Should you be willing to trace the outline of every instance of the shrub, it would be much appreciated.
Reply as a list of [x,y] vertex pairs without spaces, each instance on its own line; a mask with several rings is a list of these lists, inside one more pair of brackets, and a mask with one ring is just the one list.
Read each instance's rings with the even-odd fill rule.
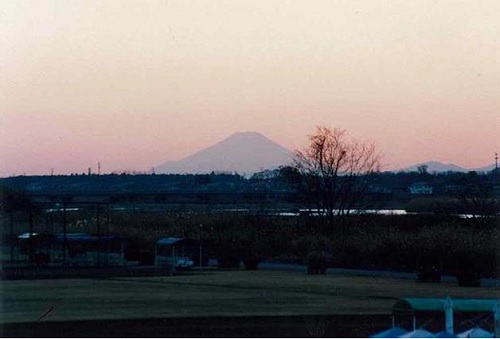
[[243,260],[245,267],[246,270],[257,270],[260,260],[259,256],[255,253],[250,253],[245,256]]
[[416,271],[417,269],[417,281],[421,282],[440,283],[442,280],[443,266],[443,262],[442,258],[430,255],[423,254],[417,258]]
[[319,250],[320,251],[313,251],[308,254],[307,259],[308,270],[308,274],[314,275],[319,274],[325,274],[328,267],[331,267],[332,257],[328,252]]

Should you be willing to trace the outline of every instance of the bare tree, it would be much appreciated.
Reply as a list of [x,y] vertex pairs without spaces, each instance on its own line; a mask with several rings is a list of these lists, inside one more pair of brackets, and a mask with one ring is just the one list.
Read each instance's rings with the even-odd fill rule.
[[345,130],[339,129],[333,129],[323,126],[318,126],[315,134],[309,136],[309,144],[301,150],[294,151],[294,167],[298,169],[305,178],[306,186],[310,194],[314,199],[318,209],[324,213],[329,223],[333,223],[335,216],[341,216],[349,214],[366,192],[367,183],[364,179],[367,175],[379,170],[379,156],[373,143],[359,141],[349,136]]
[[492,183],[488,181],[488,177],[484,175],[479,175],[474,170],[463,175],[460,181],[461,188],[455,191],[454,195],[460,202],[464,212],[471,215],[473,220],[480,216],[495,215],[499,213],[499,205],[498,201],[495,197]]

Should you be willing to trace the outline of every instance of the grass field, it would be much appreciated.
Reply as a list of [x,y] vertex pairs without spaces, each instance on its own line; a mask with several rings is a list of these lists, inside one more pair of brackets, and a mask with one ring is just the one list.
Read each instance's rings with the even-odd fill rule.
[[265,271],[211,271],[207,272],[194,272],[177,276],[151,277],[129,277],[98,279],[61,279],[1,281],[2,287],[0,322],[5,323],[34,322],[51,310],[41,321],[105,320],[227,316],[332,315],[390,314],[394,302],[401,297],[441,297],[498,298],[500,294],[497,288],[460,288],[454,284],[424,284],[411,281],[382,278],[332,275],[320,276],[308,276],[301,272]]

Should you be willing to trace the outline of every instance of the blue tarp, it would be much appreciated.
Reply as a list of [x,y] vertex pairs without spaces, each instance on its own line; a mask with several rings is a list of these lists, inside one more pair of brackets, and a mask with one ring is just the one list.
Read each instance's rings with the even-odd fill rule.
[[435,333],[435,338],[457,338],[457,336],[453,334],[446,332],[447,331],[444,331],[440,332],[436,334]]
[[405,334],[409,332],[405,330],[398,327],[394,327],[389,329],[370,336],[372,338],[395,338]]
[[399,338],[433,338],[434,336],[434,334],[428,331],[421,329],[417,329],[419,330],[412,331],[399,336]]
[[494,334],[481,328],[475,328],[462,332],[457,335],[457,337],[462,338],[493,338]]

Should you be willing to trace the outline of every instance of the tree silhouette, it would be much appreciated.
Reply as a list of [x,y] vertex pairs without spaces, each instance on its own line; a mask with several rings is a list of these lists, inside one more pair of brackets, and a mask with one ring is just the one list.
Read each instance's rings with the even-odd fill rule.
[[40,209],[24,191],[15,190],[2,186],[1,191],[2,209],[9,217],[11,249],[10,258],[13,262],[13,244],[15,239],[14,230],[14,214],[21,212],[28,214],[30,236],[28,240],[29,247],[28,248],[30,257],[34,254],[34,246],[32,238],[32,235],[34,231],[34,216],[40,213]]
[[498,204],[498,200],[494,198],[493,184],[489,182],[487,177],[478,175],[474,170],[466,174],[462,175],[461,180],[458,182],[462,185],[462,189],[455,192],[455,197],[459,199],[465,212],[471,214],[474,220],[477,216],[494,215],[499,214]]
[[309,136],[309,144],[301,150],[297,150],[294,155],[294,166],[303,176],[305,180],[305,185],[319,210],[323,212],[329,224],[333,224],[335,216],[341,216],[348,215],[365,194],[367,184],[366,180],[360,180],[368,174],[379,171],[379,157],[373,143],[362,142],[348,136],[347,131],[340,129],[333,129],[323,126],[318,126],[315,134]]

